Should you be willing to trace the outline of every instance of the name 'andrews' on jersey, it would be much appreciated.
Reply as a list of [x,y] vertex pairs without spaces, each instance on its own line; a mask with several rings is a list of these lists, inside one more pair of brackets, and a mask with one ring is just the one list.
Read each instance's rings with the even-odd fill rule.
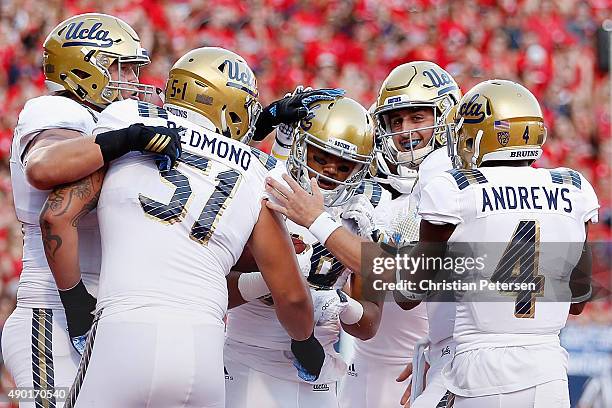
[[[237,261],[259,216],[261,201],[265,197],[264,180],[273,166],[266,155],[243,144],[188,121],[154,105],[132,100],[127,100],[113,104],[103,112],[95,132],[101,132],[139,122],[149,125],[185,128],[182,140],[183,152],[177,166],[171,170],[160,172],[150,157],[136,153],[113,162],[105,178],[98,206],[103,251],[102,274],[97,307],[104,308],[104,315],[142,305],[162,305],[169,303],[204,312],[219,320],[226,313],[227,295],[225,275]],[[127,228],[130,232],[129,239],[124,232]]]

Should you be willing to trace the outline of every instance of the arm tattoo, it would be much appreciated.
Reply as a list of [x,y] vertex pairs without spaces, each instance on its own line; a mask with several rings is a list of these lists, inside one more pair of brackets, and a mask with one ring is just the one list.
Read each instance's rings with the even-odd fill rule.
[[56,216],[60,216],[66,213],[70,209],[73,197],[75,197],[80,200],[85,200],[92,194],[93,188],[92,178],[97,174],[93,174],[85,178],[74,183],[60,186],[51,192],[48,198],[49,205],[48,209]]
[[[73,200],[83,202],[82,206],[72,218],[71,223],[71,227],[77,227],[79,220],[96,207],[100,195],[101,183],[104,176],[104,171],[98,171],[83,179],[71,184],[59,186],[49,194],[47,201],[41,213],[41,218],[50,214],[55,217],[61,216],[70,210],[74,211],[73,205]],[[60,236],[53,233],[51,223],[44,220],[41,223],[41,230],[44,247],[49,256],[53,259],[56,253],[61,247],[63,242]]]
[[97,205],[100,194],[100,191],[97,191],[90,200],[89,200],[84,204],[82,209],[72,218],[71,224],[73,227],[77,227],[79,220],[84,216],[93,210]]
[[62,245],[62,240],[60,236],[52,233],[51,229],[51,225],[46,221],[42,221],[41,226],[42,239],[45,251],[47,255],[53,260],[55,259],[55,255]]

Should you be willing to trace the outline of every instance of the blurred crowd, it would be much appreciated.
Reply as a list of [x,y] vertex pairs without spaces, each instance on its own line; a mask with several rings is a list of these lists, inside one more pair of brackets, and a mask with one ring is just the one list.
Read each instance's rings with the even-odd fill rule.
[[604,20],[611,17],[612,0],[356,0],[215,0],[1,0],[0,6],[0,195],[0,327],[9,313],[21,265],[21,232],[14,218],[8,168],[8,158],[13,129],[24,101],[45,92],[41,66],[42,44],[48,32],[63,19],[78,13],[96,11],[115,15],[125,20],[138,32],[153,61],[141,74],[141,81],[163,88],[169,67],[187,50],[202,46],[221,46],[237,52],[246,59],[257,75],[262,103],[266,104],[300,84],[316,87],[341,87],[367,108],[374,102],[381,82],[394,66],[413,60],[432,60],[452,74],[465,92],[474,84],[489,78],[501,78],[519,81],[535,93],[542,104],[549,133],[544,156],[538,163],[544,167],[568,166],[580,170],[595,187],[601,201],[600,224],[590,231],[590,240],[611,240],[612,234],[610,227],[612,143],[610,121],[610,79],[605,62],[597,53]]

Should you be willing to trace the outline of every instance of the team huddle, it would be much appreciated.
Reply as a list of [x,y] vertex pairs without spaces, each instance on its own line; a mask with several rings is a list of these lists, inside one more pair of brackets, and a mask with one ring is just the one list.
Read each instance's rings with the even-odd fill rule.
[[[394,68],[382,84],[377,100],[368,110],[338,89],[312,89],[301,86],[264,108],[259,102],[256,77],[243,57],[223,48],[207,47],[190,50],[171,67],[164,94],[138,81],[139,69],[151,62],[134,29],[116,17],[94,13],[75,16],[57,25],[44,42],[44,72],[51,94],[28,100],[19,116],[12,144],[10,166],[16,212],[24,233],[23,267],[17,295],[17,307],[4,326],[1,352],[17,387],[37,390],[70,389],[65,399],[58,394],[20,401],[20,407],[80,407],[377,408],[403,405],[415,408],[568,408],[567,355],[558,338],[569,314],[579,314],[591,296],[589,254],[585,243],[589,224],[597,222],[598,200],[589,182],[577,170],[531,168],[541,155],[546,136],[542,111],[536,98],[523,85],[505,80],[485,80],[464,94],[451,75],[431,61],[410,62]],[[539,291],[499,293],[506,301],[470,301],[468,296],[449,301],[424,290],[399,290],[371,294],[361,250],[365,244],[408,250],[413,256],[444,256],[446,247],[469,242],[477,254],[487,242],[504,243],[486,278],[493,282],[534,282]],[[568,296],[551,303],[537,300],[550,291],[557,275],[568,277]],[[540,256],[539,244],[553,242],[574,243],[556,257]],[[275,140],[270,155],[256,148],[273,131]],[[352,343],[352,358],[347,361],[336,346]],[[397,270],[397,279],[429,279],[425,270],[405,277]]]

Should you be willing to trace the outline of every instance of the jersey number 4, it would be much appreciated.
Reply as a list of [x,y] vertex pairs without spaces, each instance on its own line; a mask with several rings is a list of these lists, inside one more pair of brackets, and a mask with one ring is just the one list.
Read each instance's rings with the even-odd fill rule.
[[531,283],[535,290],[513,291],[503,292],[512,296],[516,296],[514,316],[518,318],[535,318],[535,304],[537,296],[542,296],[544,292],[544,277],[538,274],[539,248],[540,227],[538,221],[533,220],[520,221],[513,234],[510,242],[506,248],[491,278],[491,282],[508,283],[514,285],[521,283]]
[[[207,201],[197,221],[193,224],[189,235],[191,239],[203,245],[207,244],[224,210],[233,196],[235,190],[241,178],[241,174],[235,170],[229,169],[218,173],[215,179],[217,184]],[[143,211],[148,215],[161,222],[171,224],[182,222],[186,214],[189,201],[192,194],[192,190],[188,177],[175,168],[167,171],[160,172],[163,181],[174,186],[175,190],[170,200],[167,204],[159,202],[140,194],[139,199]],[[213,162],[203,157],[187,152],[183,152],[179,160],[180,163],[190,166],[206,174],[210,172]]]

